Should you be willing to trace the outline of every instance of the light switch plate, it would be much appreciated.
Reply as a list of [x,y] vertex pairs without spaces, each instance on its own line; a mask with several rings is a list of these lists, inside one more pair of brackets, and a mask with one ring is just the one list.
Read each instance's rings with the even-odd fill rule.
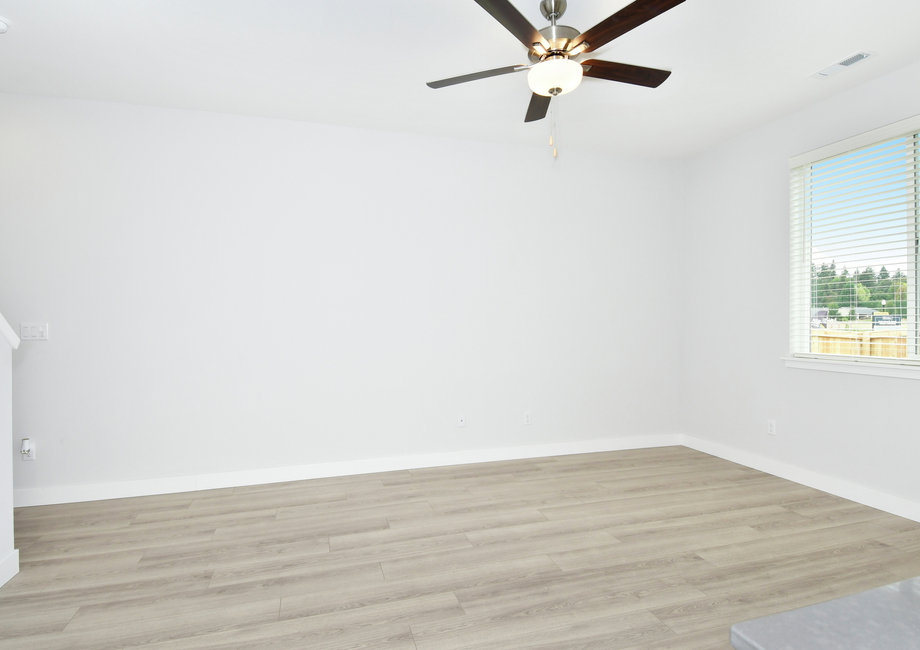
[[49,327],[48,323],[21,323],[21,333],[20,338],[23,341],[38,340],[49,340]]

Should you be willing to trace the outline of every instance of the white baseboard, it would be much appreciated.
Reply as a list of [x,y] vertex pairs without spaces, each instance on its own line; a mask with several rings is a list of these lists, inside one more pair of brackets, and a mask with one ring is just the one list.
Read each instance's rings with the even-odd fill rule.
[[804,485],[905,518],[920,522],[920,503],[885,493],[874,489],[777,461],[710,441],[683,434],[682,445],[715,456]]
[[20,489],[14,491],[14,506],[19,507],[79,502],[194,491],[321,478],[454,465],[610,451],[680,445],[684,436],[680,434],[638,436],[489,449],[448,452],[376,459],[334,462],[179,477],[109,483]]
[[63,486],[14,490],[14,507],[69,503],[223,488],[433,467],[633,449],[681,445],[903,517],[920,522],[920,503],[891,495],[863,486],[710,441],[683,434],[660,434],[560,443],[438,453],[386,458],[335,462],[168,478],[98,484]]
[[8,553],[4,558],[0,559],[0,586],[5,584],[16,575],[19,573],[19,552],[17,548]]

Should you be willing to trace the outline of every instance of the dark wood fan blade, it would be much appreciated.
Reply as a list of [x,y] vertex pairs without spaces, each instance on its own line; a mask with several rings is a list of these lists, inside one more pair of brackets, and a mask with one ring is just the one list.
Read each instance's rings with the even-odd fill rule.
[[474,0],[519,40],[529,51],[535,43],[542,43],[545,47],[549,45],[543,37],[523,15],[507,0]]
[[622,35],[680,4],[686,0],[637,0],[593,27],[574,39],[569,49],[574,49],[583,41],[587,41],[588,45],[584,51],[591,52],[603,46]]
[[591,59],[581,62],[584,70],[584,76],[655,88],[661,85],[670,75],[670,71],[648,68],[639,66]]
[[426,83],[428,86],[435,89],[490,77],[502,75],[528,69],[526,66],[509,66],[500,68],[474,73],[459,76]]
[[533,93],[525,118],[525,123],[541,120],[546,116],[552,97],[539,95],[535,93]]

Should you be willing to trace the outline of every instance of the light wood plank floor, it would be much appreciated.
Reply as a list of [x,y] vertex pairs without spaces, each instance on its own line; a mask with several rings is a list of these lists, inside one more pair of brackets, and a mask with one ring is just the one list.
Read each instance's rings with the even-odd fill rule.
[[16,545],[21,551],[21,573],[0,590],[0,650],[143,648],[147,650],[316,649],[445,650],[570,649],[727,650],[730,624],[829,599],[920,575],[920,525],[680,446],[419,470],[119,500],[18,509],[15,514]]

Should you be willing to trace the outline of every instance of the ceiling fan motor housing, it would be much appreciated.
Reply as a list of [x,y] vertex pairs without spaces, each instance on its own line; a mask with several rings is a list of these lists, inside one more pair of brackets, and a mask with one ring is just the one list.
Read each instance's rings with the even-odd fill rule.
[[549,56],[558,55],[564,53],[567,45],[581,33],[576,29],[572,27],[564,25],[550,25],[538,31],[549,44],[549,52],[542,55],[533,49],[529,49],[529,59],[536,63]]

